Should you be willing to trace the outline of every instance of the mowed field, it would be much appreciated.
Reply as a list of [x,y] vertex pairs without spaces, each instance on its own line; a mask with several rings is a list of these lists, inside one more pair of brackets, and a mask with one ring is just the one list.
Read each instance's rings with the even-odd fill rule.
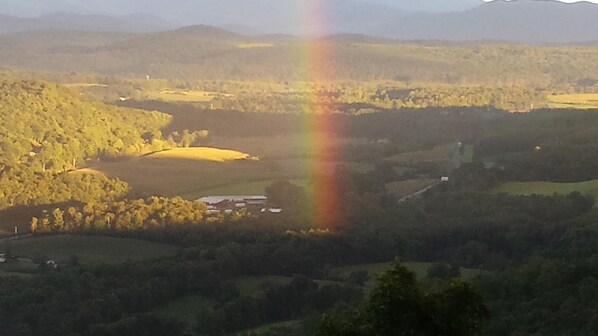
[[402,198],[406,196],[410,195],[419,191],[438,182],[440,180],[436,180],[423,178],[424,179],[417,179],[401,181],[393,182],[386,185],[386,189],[389,193],[397,198]]
[[155,153],[147,156],[152,158],[165,159],[173,159],[196,160],[201,161],[224,162],[237,160],[258,159],[256,158],[252,158],[249,154],[233,150],[224,149],[209,147],[193,147],[189,148],[177,148]]
[[574,192],[578,192],[591,195],[598,200],[598,180],[592,180],[590,181],[575,183],[536,182],[509,182],[502,184],[493,190],[494,193],[505,193],[515,195],[521,195],[523,196],[536,194],[550,196],[556,194],[560,194],[565,195]]
[[438,146],[430,150],[403,153],[387,158],[391,161],[403,165],[411,165],[416,163],[420,163],[424,162],[429,163],[435,163],[446,162],[450,161],[452,156],[456,150],[456,145],[449,144],[449,145]]
[[159,91],[151,92],[147,94],[147,98],[151,100],[158,100],[168,102],[208,102],[212,101],[215,97],[222,97],[231,98],[234,96],[212,92],[202,91],[180,90],[165,90],[163,91]]
[[562,94],[560,95],[549,95],[548,98],[549,104],[547,105],[551,108],[566,109],[598,109],[598,94]]
[[[318,164],[319,171],[313,172],[313,157],[307,144],[300,136],[289,135],[277,137],[231,138],[214,138],[213,145],[218,148],[179,148],[127,160],[111,162],[96,162],[85,170],[98,172],[126,181],[132,188],[132,197],[146,197],[155,195],[166,196],[180,196],[190,199],[196,199],[204,196],[242,194],[263,194],[266,187],[278,180],[289,180],[295,184],[306,187],[310,184],[311,173],[333,174],[339,163],[361,171],[367,171],[371,167],[367,164],[357,164],[339,161],[324,161]],[[326,148],[337,148],[348,142],[362,140],[331,138]]]
[[81,264],[115,264],[122,263],[128,260],[134,261],[159,259],[165,257],[174,256],[179,250],[173,246],[139,240],[97,236],[61,235],[55,236],[43,236],[13,240],[0,241],[0,249],[8,249],[15,256],[34,260],[41,259],[53,259],[59,264],[69,263],[72,256],[76,256]]

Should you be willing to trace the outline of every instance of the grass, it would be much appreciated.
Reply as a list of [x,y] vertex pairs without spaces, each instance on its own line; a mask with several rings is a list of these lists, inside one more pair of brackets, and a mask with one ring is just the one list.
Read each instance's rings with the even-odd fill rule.
[[587,182],[571,183],[539,182],[509,182],[502,184],[493,190],[494,193],[505,193],[515,195],[520,195],[525,196],[534,194],[550,196],[556,194],[568,194],[576,191],[585,194],[593,195],[598,200],[598,180],[585,181]]
[[239,160],[252,159],[249,154],[233,150],[223,149],[208,147],[191,147],[189,148],[177,148],[155,153],[148,155],[150,158],[173,159],[196,160],[202,161],[225,162]]
[[[296,184],[308,185],[313,161],[309,155],[308,147],[302,137],[290,135],[277,137],[231,138],[213,138],[213,145],[222,148],[234,148],[234,151],[218,150],[177,149],[126,160],[93,162],[89,169],[126,181],[133,190],[131,197],[146,197],[154,195],[167,196],[183,196],[190,199],[196,199],[205,195],[228,194],[246,194],[263,193],[264,189],[274,181],[282,179],[289,180]],[[332,161],[324,161],[319,167],[319,174],[334,174],[337,164],[344,164],[354,169],[363,170],[371,169],[371,165]],[[332,147],[359,140],[339,138],[330,138],[327,145]],[[260,157],[260,160],[228,160],[247,157],[246,153]]]
[[218,137],[216,136],[212,138],[212,146],[223,148],[233,148],[239,151],[251,153],[262,158],[292,158],[305,157],[309,155],[311,151],[310,144],[310,139],[317,138],[326,137],[326,143],[319,143],[318,148],[325,152],[333,151],[338,148],[350,144],[367,144],[367,139],[352,138],[348,138],[331,135],[320,135],[320,136],[304,134],[288,134],[290,135],[272,136],[246,137]]
[[[182,195],[183,198],[190,199],[198,199],[202,197],[217,195],[264,195],[266,188],[270,186],[270,185],[278,180],[275,179],[267,179],[269,180],[253,181],[230,184],[208,188]],[[298,186],[307,187],[311,181],[306,177],[305,179],[289,179],[288,181],[293,184]]]
[[414,180],[409,180],[393,182],[387,184],[386,187],[387,191],[392,195],[397,198],[402,198],[409,195],[421,190],[439,181],[431,179],[412,179]]
[[598,109],[598,94],[561,94],[559,95],[549,95],[548,98],[549,104],[547,105],[551,108],[582,109]]
[[95,83],[71,83],[67,84],[64,84],[65,87],[70,88],[82,88],[101,87],[108,87],[108,85],[99,84]]
[[257,181],[262,181],[303,177],[298,171],[288,171],[277,169],[259,161],[232,161],[227,163],[146,156],[131,160],[116,162],[101,162],[95,163],[93,169],[100,171],[111,177],[116,177],[127,182],[133,189],[133,197],[146,197],[154,195],[169,196],[179,196],[184,195],[195,198],[204,194],[203,190],[209,190],[205,194],[212,193],[214,188],[225,188],[232,193],[235,185],[241,185]]
[[185,324],[190,327],[194,325],[196,321],[198,313],[203,310],[211,310],[214,306],[214,302],[205,297],[197,295],[190,295],[171,302],[155,311],[159,315],[164,317],[176,319],[178,321]]
[[17,272],[13,272],[7,271],[2,270],[2,266],[0,266],[0,278],[11,278],[15,277],[23,280],[32,278],[34,275],[26,273]]
[[219,97],[224,97],[229,98],[233,95],[229,95],[212,92],[203,91],[183,90],[166,90],[162,91],[152,92],[148,93],[147,98],[151,100],[159,100],[167,102],[211,102],[214,98]]
[[261,326],[257,328],[244,332],[240,333],[240,335],[249,335],[253,336],[266,335],[283,335],[285,334],[290,335],[298,333],[298,332],[301,327],[301,321],[295,320],[287,321],[273,323]]
[[237,47],[241,49],[245,49],[262,48],[270,48],[275,46],[273,44],[265,43],[244,43],[242,44],[238,44]]
[[464,164],[473,162],[474,149],[474,145],[465,145],[464,149],[463,154],[457,154],[456,157],[458,161],[459,164]]
[[177,253],[177,248],[173,246],[132,239],[128,239],[94,236],[58,235],[54,236],[43,236],[10,241],[0,241],[0,249],[8,249],[16,256],[36,260],[41,258],[54,260],[58,263],[68,263],[72,256],[77,256],[81,264],[97,264],[101,263],[116,264],[127,261],[150,260],[173,256]]
[[258,296],[263,293],[265,289],[269,286],[281,286],[288,285],[293,279],[292,277],[276,276],[255,276],[253,277],[240,277],[233,280],[233,283],[237,288],[242,296]]
[[418,151],[403,153],[390,157],[386,160],[392,161],[401,165],[411,165],[417,163],[434,163],[445,162],[450,161],[452,155],[455,151],[455,145],[453,144],[438,146],[430,150]]

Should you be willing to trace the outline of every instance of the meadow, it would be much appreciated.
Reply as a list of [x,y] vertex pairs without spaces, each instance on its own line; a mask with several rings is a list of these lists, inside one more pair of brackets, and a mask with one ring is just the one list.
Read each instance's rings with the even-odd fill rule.
[[579,93],[575,94],[548,95],[548,105],[550,108],[561,109],[598,109],[598,94],[588,94]]
[[148,158],[169,159],[176,159],[193,160],[219,162],[225,162],[237,160],[256,159],[251,157],[249,154],[233,150],[222,149],[209,147],[193,147],[189,148],[176,148],[147,155]]
[[[274,182],[283,179],[304,187],[309,186],[315,158],[310,154],[310,148],[303,136],[290,135],[286,136],[237,138],[215,138],[211,141],[216,148],[179,148],[125,160],[95,162],[84,170],[101,173],[118,178],[128,183],[132,189],[131,197],[166,196],[181,196],[188,199],[195,199],[205,196],[228,194],[263,194],[266,188]],[[331,160],[318,162],[318,174],[333,174],[339,164],[361,171],[368,171],[372,165]],[[347,143],[358,143],[364,140],[331,137],[323,150],[335,149]]]
[[156,100],[168,102],[185,102],[189,103],[196,102],[210,102],[218,97],[232,98],[234,96],[231,95],[205,91],[183,90],[165,90],[163,91],[154,91],[148,92],[146,98],[150,100]]
[[401,165],[412,165],[416,163],[434,163],[445,162],[450,161],[452,156],[456,151],[456,145],[452,144],[447,144],[449,145],[444,145],[435,147],[429,150],[418,151],[401,153],[394,156],[387,158],[391,161]]
[[492,190],[495,193],[505,193],[513,195],[523,195],[523,196],[536,194],[550,196],[557,194],[565,195],[574,192],[578,192],[591,195],[598,200],[598,180],[585,181],[587,182],[571,183],[539,182],[510,182],[504,183]]
[[194,325],[197,318],[198,312],[205,309],[210,310],[216,303],[207,298],[199,295],[190,295],[171,302],[166,305],[161,307],[155,311],[158,315],[169,318],[175,319],[189,326]]
[[399,199],[412,194],[438,182],[439,180],[423,178],[421,179],[415,179],[402,181],[392,182],[386,185],[386,189],[390,194]]
[[52,259],[60,264],[66,264],[70,262],[72,257],[76,256],[81,264],[118,264],[127,261],[151,260],[173,256],[177,253],[177,248],[169,245],[162,244],[139,240],[97,236],[57,235],[55,236],[46,236],[0,241],[0,250],[10,250],[12,254],[18,257],[34,260]]

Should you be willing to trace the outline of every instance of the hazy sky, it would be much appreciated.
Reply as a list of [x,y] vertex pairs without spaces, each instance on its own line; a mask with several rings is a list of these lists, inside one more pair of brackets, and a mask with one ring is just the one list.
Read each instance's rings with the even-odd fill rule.
[[[179,19],[181,15],[191,12],[210,10],[220,11],[224,8],[242,9],[262,6],[269,7],[283,7],[287,10],[301,6],[300,3],[309,0],[0,0],[0,13],[21,16],[37,16],[57,12],[71,12],[89,14],[125,15],[136,13],[150,14],[170,19],[175,18]],[[311,0],[321,2],[327,6],[333,6],[341,9],[346,2],[347,7],[355,7],[355,4],[380,5],[403,11],[430,11],[434,12],[451,11],[459,11],[474,7],[480,4],[484,1],[488,2],[492,0],[342,0]],[[580,2],[575,0],[562,0],[567,3]],[[598,0],[592,0],[588,2],[598,3]]]

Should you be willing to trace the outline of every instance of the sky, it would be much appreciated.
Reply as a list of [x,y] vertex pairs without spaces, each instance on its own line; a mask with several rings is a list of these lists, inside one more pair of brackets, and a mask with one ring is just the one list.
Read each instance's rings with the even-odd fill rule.
[[[287,9],[302,6],[298,3],[310,0],[50,0],[0,0],[0,13],[18,16],[25,16],[30,17],[59,12],[71,12],[87,14],[93,14],[124,15],[138,13],[149,14],[164,18],[172,18],[183,15],[189,11],[200,10],[220,10],[230,3],[230,8],[247,8],[258,7],[267,3],[267,7],[283,7]],[[331,4],[336,7],[342,7],[345,2],[348,7],[354,7],[358,4],[377,5],[404,11],[422,11],[433,12],[462,11],[480,5],[483,1],[488,2],[492,0],[346,0],[342,1],[336,0],[311,0],[327,5]],[[581,2],[574,0],[561,0],[568,3]],[[598,0],[592,0],[588,2],[598,3]]]

